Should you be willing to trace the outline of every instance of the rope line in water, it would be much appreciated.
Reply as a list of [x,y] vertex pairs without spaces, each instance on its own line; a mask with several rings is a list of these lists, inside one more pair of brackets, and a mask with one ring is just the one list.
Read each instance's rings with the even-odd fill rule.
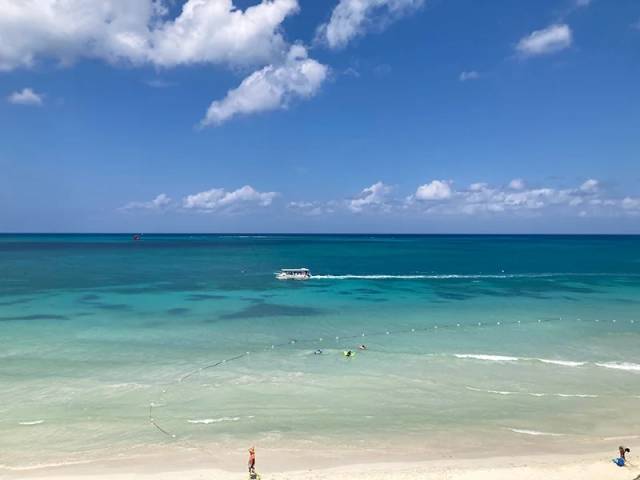
[[[399,330],[393,330],[342,336],[336,336],[334,341],[343,340],[351,340],[366,337],[371,337],[395,334],[404,334],[430,331],[434,332],[440,329],[453,329],[473,327],[495,327],[499,326],[544,323],[551,323],[575,321],[583,323],[635,323],[634,320],[623,321],[598,319],[592,320],[566,320],[559,319],[542,319],[527,321],[513,321],[489,323],[478,322],[477,324],[463,324],[459,323],[443,325],[436,325],[416,327]],[[176,386],[193,376],[205,370],[211,369],[248,356],[254,353],[261,353],[284,347],[300,344],[313,344],[327,340],[326,336],[312,339],[293,340],[249,351],[199,368],[184,375],[173,383],[166,386],[158,400],[162,399],[165,406],[167,390]],[[173,439],[178,440],[177,436],[166,430],[155,421],[153,414],[153,408],[161,405],[151,402],[149,410],[149,421],[161,432]],[[183,445],[198,450],[209,456],[213,456],[213,454],[199,446],[192,444],[184,439],[178,439]]]

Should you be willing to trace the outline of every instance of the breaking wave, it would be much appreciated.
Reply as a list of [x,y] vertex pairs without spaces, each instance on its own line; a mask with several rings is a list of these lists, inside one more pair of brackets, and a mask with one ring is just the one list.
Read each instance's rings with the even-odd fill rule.
[[239,421],[241,419],[238,417],[221,417],[223,418],[215,419],[206,419],[188,420],[188,423],[193,424],[203,424],[205,425],[214,423]]
[[508,428],[506,429],[516,433],[529,435],[538,436],[562,436],[562,434],[554,433],[550,433],[532,430],[520,429]]
[[607,362],[605,363],[596,363],[597,366],[606,368],[611,369],[621,370],[625,371],[640,372],[640,365],[633,363],[623,363]]
[[599,395],[587,394],[572,394],[550,393],[540,393],[524,392],[502,391],[484,389],[480,389],[472,387],[466,387],[468,390],[493,394],[506,395],[522,395],[538,397],[551,397],[574,398],[597,398]]
[[41,424],[45,421],[41,420],[36,420],[38,421],[19,422],[20,425],[27,426],[32,426]]
[[540,362],[546,364],[572,368],[581,367],[587,365],[593,365],[604,368],[630,372],[640,372],[640,364],[634,363],[602,362],[573,361],[565,360],[554,360],[539,358],[517,357],[498,355],[476,354],[454,354],[454,356],[460,359],[477,360],[487,362],[496,362],[503,363],[508,362],[512,363],[519,362]]

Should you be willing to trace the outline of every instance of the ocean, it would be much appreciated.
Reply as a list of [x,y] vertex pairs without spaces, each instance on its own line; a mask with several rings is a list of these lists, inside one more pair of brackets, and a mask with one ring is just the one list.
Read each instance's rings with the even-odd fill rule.
[[[139,243],[129,235],[0,235],[0,396],[1,466],[12,469],[191,452],[215,456],[230,452],[245,452],[250,444],[263,451],[349,460],[364,452],[378,459],[511,454],[519,452],[585,451],[609,445],[614,453],[620,441],[632,443],[640,428],[640,236],[612,236],[143,235]],[[313,277],[305,281],[280,281],[273,276],[276,269],[308,267]]]

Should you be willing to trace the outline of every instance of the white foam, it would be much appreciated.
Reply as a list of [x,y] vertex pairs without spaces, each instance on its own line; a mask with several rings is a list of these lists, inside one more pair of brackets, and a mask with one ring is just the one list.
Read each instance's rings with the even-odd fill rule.
[[20,425],[29,426],[38,425],[43,423],[45,421],[41,420],[36,420],[38,421],[19,422]]
[[238,421],[241,419],[238,417],[221,417],[223,418],[215,419],[206,419],[188,420],[188,423],[193,424],[208,424],[224,422],[229,422]]
[[342,275],[311,275],[310,279],[350,280],[368,280],[391,279],[406,279],[410,280],[415,279],[501,279],[524,278],[539,278],[560,277],[583,276],[616,276],[616,274],[611,274],[601,273],[603,274],[591,273],[580,274],[568,273],[552,273],[530,274],[472,274],[468,275],[462,274],[434,274],[428,275],[424,274],[404,275],[390,275],[386,274],[370,275],[346,274]]
[[469,387],[465,387],[468,389],[473,391],[489,393],[495,394],[506,395],[515,395],[519,393],[517,392],[503,391],[490,390],[486,390]]
[[456,358],[467,359],[473,359],[486,361],[503,362],[514,362],[519,360],[519,358],[515,357],[495,355],[468,354],[455,354]]
[[542,363],[551,364],[570,367],[577,367],[585,365],[587,362],[566,361],[562,360],[537,359]]
[[581,398],[597,398],[598,396],[599,395],[585,394],[553,394],[560,397],[564,397],[568,398],[572,397]]
[[608,362],[606,363],[596,363],[597,366],[612,369],[627,371],[640,372],[640,365],[633,363],[622,363]]
[[532,430],[520,429],[506,428],[509,430],[515,433],[530,435],[537,436],[562,436],[562,434],[552,433],[543,432]]
[[488,393],[492,394],[507,395],[524,395],[538,397],[546,397],[548,396],[552,397],[575,398],[597,398],[599,395],[587,394],[572,394],[550,393],[537,393],[523,392],[501,391],[484,389],[480,389],[471,387],[465,387],[468,389],[474,391]]

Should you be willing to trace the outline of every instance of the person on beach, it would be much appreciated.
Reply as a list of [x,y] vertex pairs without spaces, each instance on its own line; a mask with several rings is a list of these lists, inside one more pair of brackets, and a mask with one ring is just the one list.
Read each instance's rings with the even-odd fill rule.
[[249,451],[250,456],[249,454],[248,468],[250,476],[255,475],[255,447],[251,446],[248,451]]
[[620,445],[619,448],[620,458],[621,458],[626,461],[625,453],[630,453],[630,449],[625,447],[624,445]]

